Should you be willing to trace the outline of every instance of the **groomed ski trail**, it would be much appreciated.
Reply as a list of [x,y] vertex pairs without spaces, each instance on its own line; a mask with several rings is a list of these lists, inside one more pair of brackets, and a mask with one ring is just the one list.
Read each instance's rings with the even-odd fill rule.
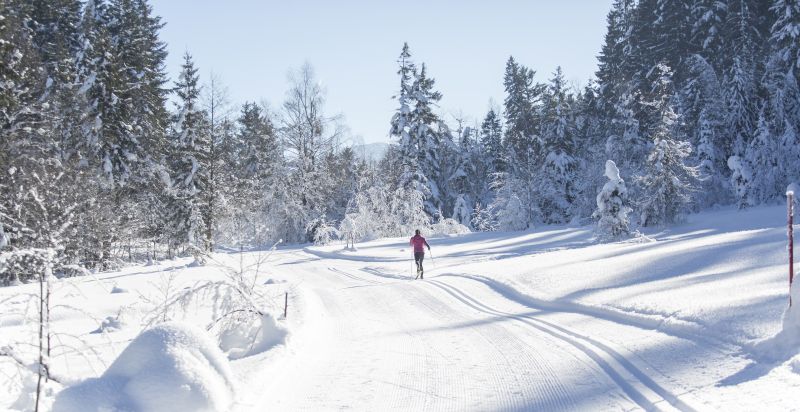
[[289,350],[280,362],[264,365],[263,381],[250,383],[261,396],[254,404],[241,405],[241,410],[500,410],[574,410],[578,409],[625,410],[694,410],[692,406],[665,388],[611,347],[564,327],[539,318],[531,310],[511,311],[497,304],[497,293],[491,304],[437,277],[415,281],[342,260],[315,259],[299,252],[291,252],[294,263],[285,265],[300,282],[307,300],[314,302],[305,315],[310,319],[291,342]]

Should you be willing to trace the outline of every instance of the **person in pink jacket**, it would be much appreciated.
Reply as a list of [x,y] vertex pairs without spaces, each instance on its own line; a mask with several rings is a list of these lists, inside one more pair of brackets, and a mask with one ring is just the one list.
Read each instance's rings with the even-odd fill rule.
[[423,277],[423,267],[422,263],[424,258],[424,247],[427,247],[430,252],[430,246],[427,242],[424,237],[421,236],[419,228],[415,232],[415,236],[411,238],[409,243],[413,246],[414,257],[417,268],[417,272],[420,279],[424,278]]

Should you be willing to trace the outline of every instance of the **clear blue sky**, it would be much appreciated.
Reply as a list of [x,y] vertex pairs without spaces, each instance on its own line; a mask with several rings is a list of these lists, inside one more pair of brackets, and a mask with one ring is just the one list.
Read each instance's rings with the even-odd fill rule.
[[193,55],[205,82],[212,70],[228,88],[232,104],[266,100],[274,110],[279,108],[287,90],[287,71],[310,61],[327,91],[327,113],[341,113],[354,136],[361,136],[365,142],[388,142],[389,121],[396,106],[391,98],[398,86],[396,61],[404,41],[408,41],[415,62],[425,62],[443,96],[439,109],[449,122],[459,111],[471,119],[481,119],[488,109],[490,98],[499,105],[503,99],[502,77],[506,60],[512,54],[518,62],[536,70],[538,80],[547,80],[558,65],[562,66],[567,80],[583,86],[594,73],[605,30],[605,18],[612,0],[559,0],[433,1],[411,0],[400,2],[359,0],[277,1],[241,0],[152,0],[154,10],[167,24],[161,33],[170,53],[167,64],[171,79],[180,71],[181,56],[187,50]]

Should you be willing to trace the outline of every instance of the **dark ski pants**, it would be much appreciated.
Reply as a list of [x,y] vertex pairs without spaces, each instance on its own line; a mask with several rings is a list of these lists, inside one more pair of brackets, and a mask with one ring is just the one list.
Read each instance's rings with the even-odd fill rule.
[[418,272],[422,272],[423,270],[423,266],[424,252],[414,252],[414,257]]

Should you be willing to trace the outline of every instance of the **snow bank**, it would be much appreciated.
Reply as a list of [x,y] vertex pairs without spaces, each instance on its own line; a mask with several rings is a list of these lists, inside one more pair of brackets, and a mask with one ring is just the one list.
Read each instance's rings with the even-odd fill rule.
[[[800,352],[800,286],[794,281],[790,291],[792,306],[787,307],[783,314],[782,323],[782,329],[779,333],[772,337],[764,340],[755,345],[756,354],[760,356],[767,361],[781,361],[799,354]],[[795,371],[799,370],[800,363],[797,359],[791,364]]]
[[283,342],[287,334],[286,329],[277,324],[276,320],[269,314],[265,314],[259,318],[255,318],[248,322],[238,322],[235,327],[228,329],[222,332],[220,338],[220,348],[227,354],[230,359],[238,359],[263,352]]
[[119,287],[120,286],[115,285],[112,289],[110,293],[113,294],[127,293],[129,292],[127,289]]
[[54,412],[117,410],[148,411],[226,411],[232,403],[234,386],[229,364],[219,349],[204,331],[185,324],[174,322],[159,325],[142,333],[131,342],[101,377],[89,379],[59,393],[53,408]]
[[96,334],[99,333],[104,333],[112,332],[120,330],[124,327],[124,323],[120,316],[108,316],[103,320],[98,328],[90,333]]

